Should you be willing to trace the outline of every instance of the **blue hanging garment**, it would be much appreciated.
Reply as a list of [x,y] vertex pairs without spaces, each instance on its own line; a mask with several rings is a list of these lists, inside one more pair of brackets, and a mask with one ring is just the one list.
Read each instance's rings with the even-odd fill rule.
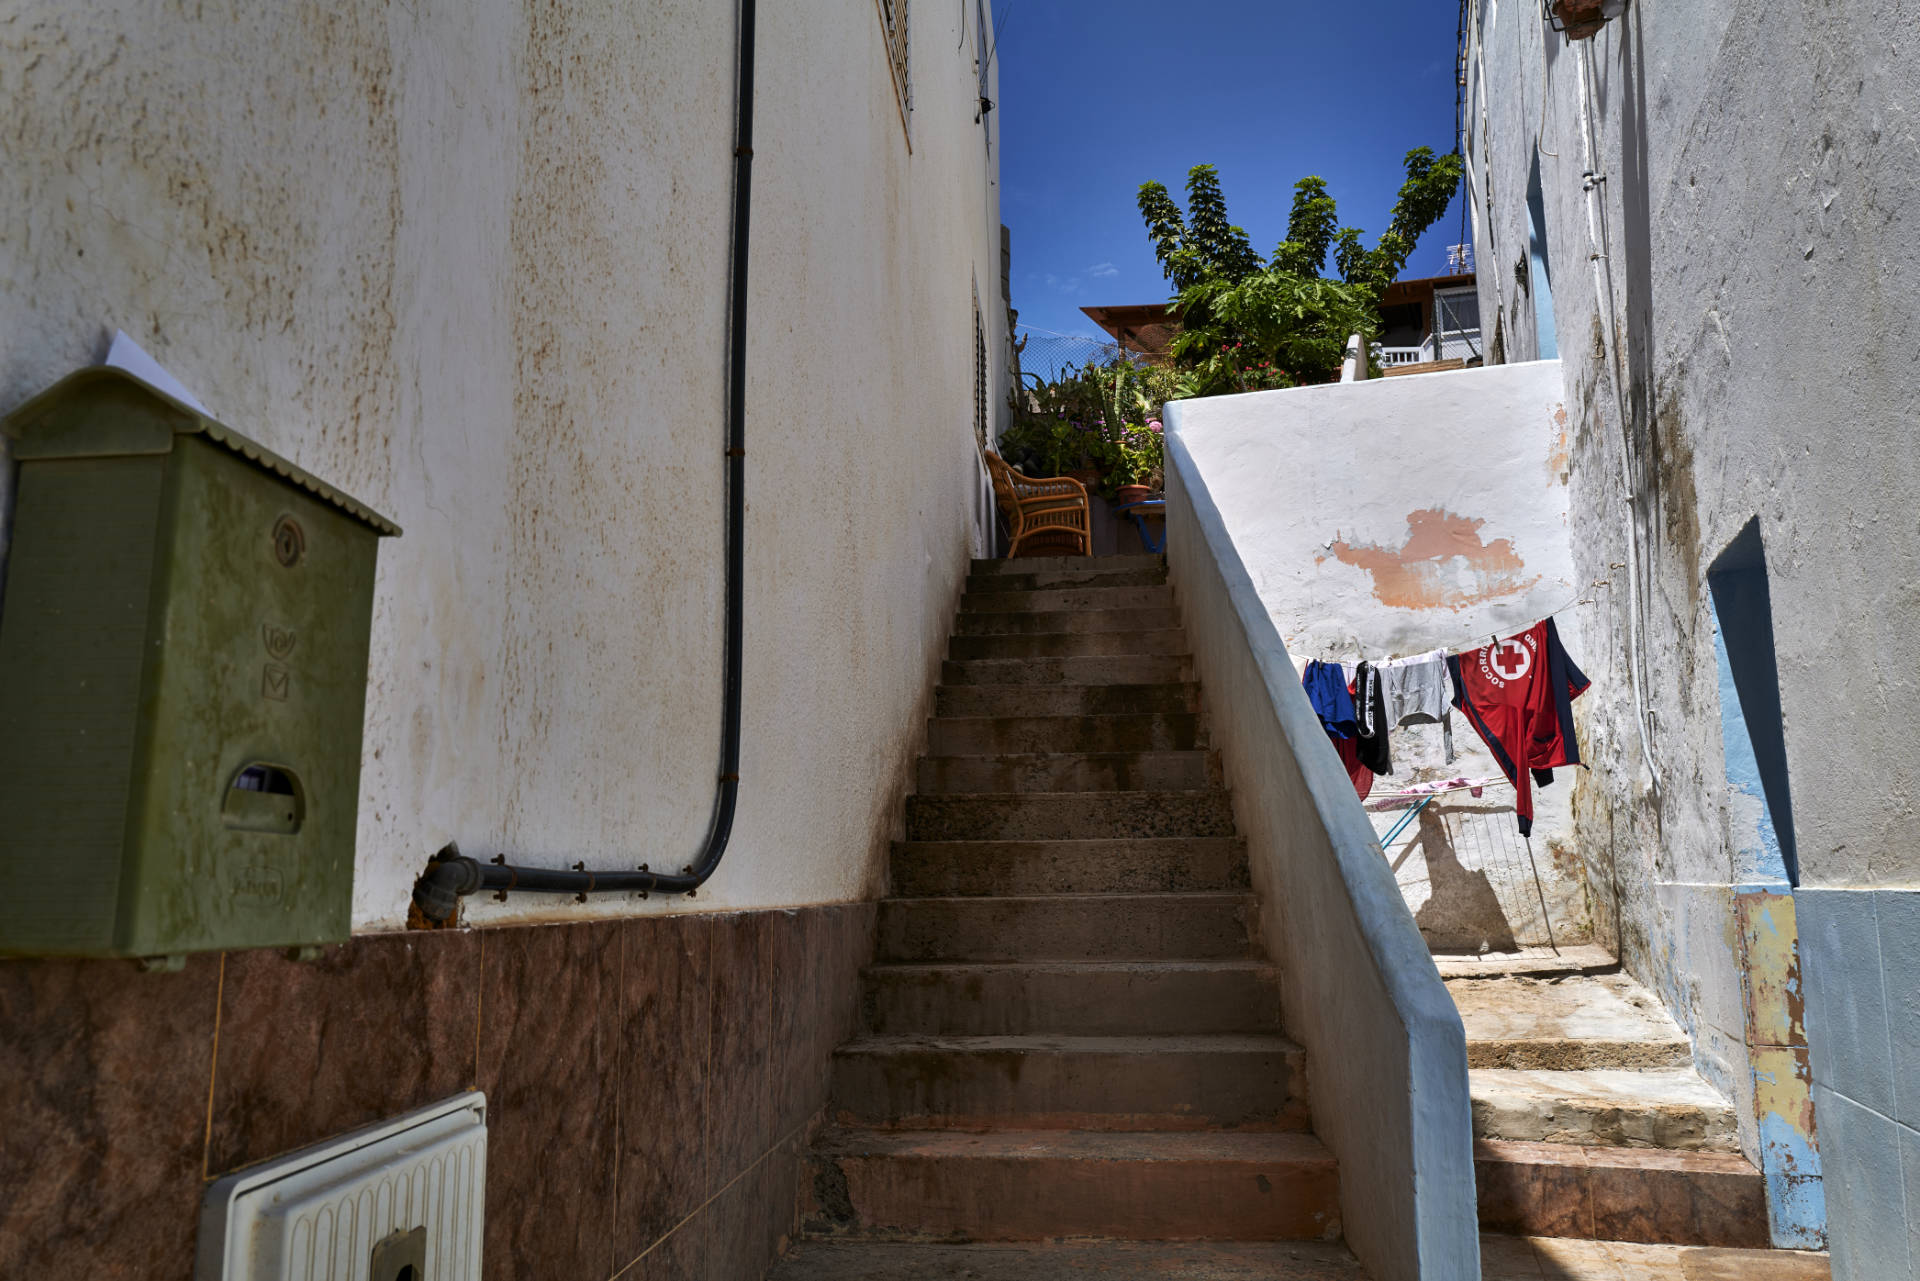
[[1328,735],[1341,739],[1353,738],[1356,728],[1356,714],[1342,666],[1313,660],[1307,664],[1301,682]]

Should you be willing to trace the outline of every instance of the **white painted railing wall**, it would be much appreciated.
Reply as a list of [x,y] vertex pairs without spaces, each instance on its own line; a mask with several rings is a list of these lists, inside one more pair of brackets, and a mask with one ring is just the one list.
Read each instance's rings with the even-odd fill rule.
[[1200,401],[1168,405],[1166,480],[1169,563],[1199,678],[1207,689],[1211,741],[1221,751],[1239,825],[1247,839],[1264,946],[1281,969],[1285,1027],[1307,1050],[1314,1129],[1339,1160],[1342,1214],[1347,1243],[1378,1281],[1478,1281],[1480,1266],[1464,1030],[1346,774],[1331,751],[1287,653],[1182,432]]

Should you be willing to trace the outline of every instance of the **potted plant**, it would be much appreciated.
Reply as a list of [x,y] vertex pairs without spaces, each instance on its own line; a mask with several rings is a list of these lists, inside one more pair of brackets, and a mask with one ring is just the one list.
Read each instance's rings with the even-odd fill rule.
[[1144,426],[1124,425],[1116,431],[1105,432],[1097,452],[1104,474],[1102,493],[1120,506],[1145,500],[1153,492],[1161,470],[1161,439],[1158,421],[1152,421]]

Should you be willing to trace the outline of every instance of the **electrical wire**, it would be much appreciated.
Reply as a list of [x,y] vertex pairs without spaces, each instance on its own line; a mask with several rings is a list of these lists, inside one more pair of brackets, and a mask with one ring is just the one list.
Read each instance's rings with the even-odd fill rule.
[[1644,759],[1654,788],[1662,785],[1647,729],[1641,665],[1644,649],[1640,611],[1640,559],[1632,425],[1626,400],[1617,319],[1600,190],[1605,178],[1594,169],[1597,144],[1593,107],[1594,92],[1590,41],[1581,41],[1576,48],[1582,115],[1583,183],[1596,305],[1604,305],[1602,340],[1621,429],[1621,478],[1627,511],[1628,571],[1628,666],[1635,708],[1635,723]]
[[[1539,614],[1526,624],[1512,629],[1498,628],[1487,631],[1475,630],[1468,632],[1460,647],[1449,644],[1432,646],[1425,650],[1411,651],[1416,654],[1430,652],[1434,649],[1465,652],[1482,647],[1475,641],[1482,636],[1486,636],[1496,643],[1501,639],[1500,632],[1505,630],[1508,636],[1519,635],[1540,622],[1567,612],[1579,606],[1596,603],[1596,597],[1577,597],[1553,609]],[[1330,643],[1321,647],[1320,653],[1331,654],[1336,650],[1356,652],[1342,641]],[[1368,658],[1363,648],[1357,654],[1362,659]],[[1335,661],[1335,658],[1326,658],[1321,661]]]
[[[1466,91],[1468,79],[1468,30],[1469,0],[1459,0],[1459,13],[1456,40],[1455,97],[1455,154],[1462,156],[1462,173],[1467,175],[1471,161],[1467,147],[1467,114]],[[1473,197],[1470,176],[1467,182],[1468,200],[1462,200],[1460,208],[1460,229],[1457,243],[1470,246],[1468,201]]]
[[[1010,20],[1014,6],[1012,0],[1007,0],[1006,6],[997,17],[992,35],[992,42],[985,54],[985,67],[990,67],[997,53],[998,45]],[[983,66],[982,76],[984,77],[985,71]]]
[[1539,155],[1555,159],[1560,159],[1559,152],[1548,151],[1543,147],[1551,93],[1551,61],[1548,55],[1548,42],[1543,39],[1541,47],[1542,57],[1542,75],[1540,124],[1536,134],[1536,151]]
[[[1469,0],[1471,7],[1468,24],[1469,64],[1478,68],[1478,77],[1473,86],[1474,92],[1468,94],[1467,115],[1473,115],[1473,98],[1479,98],[1481,152],[1484,156],[1489,128],[1486,106],[1486,86],[1488,82],[1485,61],[1484,43],[1480,35],[1481,19],[1477,0]],[[1475,182],[1474,151],[1469,147],[1465,169],[1476,227],[1481,224],[1483,195],[1480,184]],[[1505,319],[1505,306],[1501,272],[1496,264],[1488,277],[1492,282],[1496,300],[1496,327]],[[1486,229],[1489,245],[1493,245],[1492,212],[1490,205],[1485,209]],[[1476,272],[1481,265],[1476,261]]]

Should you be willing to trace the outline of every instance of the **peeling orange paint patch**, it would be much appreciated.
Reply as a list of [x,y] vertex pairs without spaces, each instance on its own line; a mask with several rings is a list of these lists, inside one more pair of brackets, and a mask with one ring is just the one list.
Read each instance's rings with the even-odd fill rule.
[[1385,605],[1413,609],[1460,608],[1524,592],[1539,581],[1539,576],[1521,577],[1524,564],[1509,538],[1483,542],[1480,532],[1487,522],[1435,509],[1421,509],[1408,514],[1408,537],[1399,549],[1336,540],[1328,546],[1334,558],[1367,571],[1374,577],[1373,595]]

